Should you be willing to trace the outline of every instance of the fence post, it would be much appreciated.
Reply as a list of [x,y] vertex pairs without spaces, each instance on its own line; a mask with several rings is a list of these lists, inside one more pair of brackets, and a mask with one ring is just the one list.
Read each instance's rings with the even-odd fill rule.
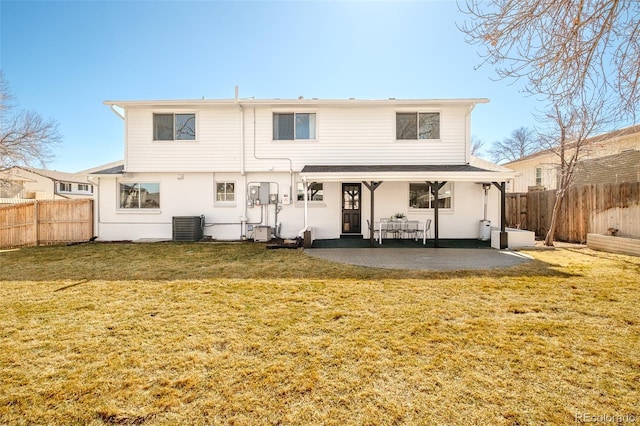
[[35,246],[39,246],[40,237],[39,232],[40,231],[39,226],[39,201],[35,200],[37,201],[34,201],[34,218],[35,238]]

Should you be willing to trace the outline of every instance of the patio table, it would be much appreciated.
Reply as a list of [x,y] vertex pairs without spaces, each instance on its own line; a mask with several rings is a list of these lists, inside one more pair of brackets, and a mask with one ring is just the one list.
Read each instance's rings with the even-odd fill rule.
[[416,242],[418,240],[418,233],[422,233],[423,245],[426,245],[427,234],[427,230],[426,228],[427,222],[423,222],[412,220],[394,221],[384,220],[375,221],[375,227],[378,228],[378,243],[382,245],[383,238],[390,233],[392,233],[396,239],[404,234],[408,235],[413,234]]

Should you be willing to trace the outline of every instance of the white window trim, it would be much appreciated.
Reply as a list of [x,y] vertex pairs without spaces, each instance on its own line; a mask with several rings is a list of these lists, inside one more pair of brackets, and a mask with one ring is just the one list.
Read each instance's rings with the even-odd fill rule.
[[[58,182],[57,188],[57,192],[62,193],[72,193],[73,191],[73,184],[68,182]],[[69,187],[69,189],[63,189],[62,187],[63,185]]]
[[150,181],[131,179],[124,179],[122,180],[116,180],[116,185],[115,189],[116,193],[116,213],[121,214],[121,213],[130,214],[156,214],[161,213],[162,199],[161,200],[161,206],[158,208],[151,208],[147,209],[139,208],[120,208],[120,184],[123,183],[155,183],[159,184],[159,193],[162,198],[162,183],[158,181]]
[[[437,211],[444,213],[450,213],[454,212],[455,208],[455,185],[453,181],[447,181],[451,186],[451,207],[439,207]],[[409,204],[408,209],[411,213],[428,212],[434,212],[436,208],[432,207],[427,208],[411,207]],[[407,200],[410,201],[410,184],[426,184],[426,182],[407,182]]]
[[[326,198],[325,187],[324,182],[315,182],[323,185],[323,200],[319,201],[320,200],[314,200],[308,199],[307,201],[309,207],[326,207]],[[298,185],[300,184],[304,185],[303,181],[297,181],[294,189],[295,203],[294,203],[296,207],[304,207],[304,200],[298,200]]]
[[[319,115],[317,110],[312,110],[298,109],[294,110],[288,109],[272,109],[271,112],[271,118],[270,122],[271,124],[271,134],[272,142],[277,143],[313,143],[319,141]],[[315,114],[315,138],[311,139],[274,139],[273,136],[274,131],[273,126],[273,114],[294,114],[294,123],[295,121],[295,114]],[[294,130],[295,133],[295,127]]]
[[[188,111],[181,111],[171,110],[169,111],[152,111],[151,116],[151,137],[152,143],[156,144],[166,144],[168,143],[173,144],[177,143],[182,144],[191,144],[199,142],[200,115],[195,111],[190,110]],[[154,129],[155,124],[154,121],[154,116],[157,114],[173,114],[174,116],[178,114],[193,114],[195,117],[195,138],[192,140],[183,139],[159,140],[155,140]],[[175,137],[175,116],[174,118],[174,139]]]
[[[392,138],[395,142],[400,143],[412,143],[423,142],[438,142],[442,140],[442,110],[427,110],[405,109],[398,109],[393,112],[393,134]],[[413,113],[417,114],[434,113],[439,113],[439,131],[440,137],[436,139],[420,139],[419,137],[415,139],[397,139],[397,113]]]
[[[238,190],[238,183],[234,180],[214,180],[213,196],[214,200],[213,206],[218,207],[237,207],[238,193],[237,188]],[[217,201],[217,183],[234,183],[234,201]]]

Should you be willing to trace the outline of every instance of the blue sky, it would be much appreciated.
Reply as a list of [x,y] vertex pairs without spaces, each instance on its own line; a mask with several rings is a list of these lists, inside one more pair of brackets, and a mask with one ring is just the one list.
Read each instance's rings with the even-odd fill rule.
[[492,80],[493,71],[490,67],[475,68],[480,62],[476,47],[467,45],[455,24],[465,20],[454,1],[321,1],[313,2],[257,1],[58,1],[0,0],[0,66],[19,104],[59,123],[63,140],[49,169],[74,172],[123,158],[123,124],[102,102],[106,100],[233,98],[235,85],[239,85],[241,97],[272,98],[295,98],[299,96],[336,99],[385,99],[389,97],[408,99],[490,97],[491,103],[477,106],[472,116],[472,133],[488,143],[505,138],[517,127],[536,125],[532,113],[542,106],[520,92],[520,84]]

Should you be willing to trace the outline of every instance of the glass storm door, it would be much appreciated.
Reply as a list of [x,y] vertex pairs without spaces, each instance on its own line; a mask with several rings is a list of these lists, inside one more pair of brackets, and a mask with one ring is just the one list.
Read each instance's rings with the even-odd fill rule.
[[342,183],[342,234],[361,234],[361,184],[357,183]]

